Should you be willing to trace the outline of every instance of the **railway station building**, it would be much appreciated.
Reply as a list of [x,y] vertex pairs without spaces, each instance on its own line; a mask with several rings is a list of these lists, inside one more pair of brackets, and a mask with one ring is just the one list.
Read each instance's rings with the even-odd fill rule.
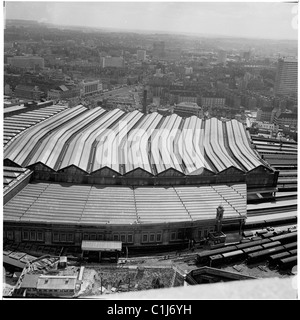
[[17,169],[17,175],[7,180],[6,193],[4,204],[4,238],[8,241],[21,242],[26,241],[49,245],[81,246],[83,241],[120,241],[126,247],[150,248],[185,243],[190,240],[200,241],[216,230],[217,206],[222,205],[224,209],[223,225],[239,227],[245,221],[247,214],[247,192],[273,192],[276,188],[279,173],[260,157],[242,123],[235,120],[223,122],[216,119],[202,120],[195,116],[183,118],[175,114],[165,117],[155,112],[146,116],[138,111],[126,113],[118,109],[107,111],[99,107],[91,110],[80,105],[70,108],[66,108],[30,125],[25,115],[14,119],[6,118],[10,130],[24,121],[24,129],[6,141],[4,149],[4,167]]

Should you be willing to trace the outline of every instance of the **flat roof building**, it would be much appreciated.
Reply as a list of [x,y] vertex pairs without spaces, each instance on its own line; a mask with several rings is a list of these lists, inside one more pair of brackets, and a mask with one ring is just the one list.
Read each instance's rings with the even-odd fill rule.
[[36,285],[38,295],[51,296],[73,296],[75,293],[77,278],[76,276],[60,276],[40,275],[37,281],[37,287]]
[[102,92],[102,85],[99,80],[85,80],[80,83],[81,92],[81,96],[86,96],[99,93],[101,90]]
[[183,117],[189,117],[193,115],[197,116],[201,118],[203,117],[203,115],[202,108],[195,102],[188,102],[184,101],[177,104],[174,107],[174,113],[175,113]]
[[100,66],[103,68],[110,67],[119,68],[123,68],[124,66],[124,61],[123,57],[115,57],[107,56],[105,57],[101,57],[100,60]]
[[44,68],[44,58],[37,56],[13,56],[15,57],[8,58],[7,61],[11,66],[19,68],[32,69],[36,69],[34,68],[38,67],[42,69]]
[[36,86],[21,85],[17,85],[14,92],[14,95],[19,98],[24,98],[32,100],[40,100],[43,94],[43,92],[39,90],[40,89]]

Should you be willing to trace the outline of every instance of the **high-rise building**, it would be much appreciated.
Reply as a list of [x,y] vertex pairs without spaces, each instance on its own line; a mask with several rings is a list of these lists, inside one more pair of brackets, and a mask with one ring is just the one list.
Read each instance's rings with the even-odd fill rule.
[[226,64],[227,56],[227,52],[224,50],[219,50],[218,54],[218,58],[217,63],[225,65]]
[[274,90],[275,95],[290,95],[297,96],[297,83],[298,61],[295,59],[279,59],[278,64]]
[[163,41],[156,41],[155,43],[154,41],[153,48],[153,54],[152,52],[153,58],[164,58],[165,56],[165,42]]
[[145,61],[146,59],[146,51],[144,50],[137,50],[137,60]]

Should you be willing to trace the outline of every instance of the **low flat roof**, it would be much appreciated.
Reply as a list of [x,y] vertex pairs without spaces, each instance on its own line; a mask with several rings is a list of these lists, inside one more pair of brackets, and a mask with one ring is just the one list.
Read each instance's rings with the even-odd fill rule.
[[54,276],[40,275],[40,276],[37,281],[37,289],[52,289],[50,290],[57,289],[62,290],[66,289],[73,290],[75,289],[76,281],[76,276]]
[[82,243],[81,247],[83,251],[121,251],[122,249],[122,242],[118,241],[93,241],[83,240]]
[[17,260],[9,256],[5,255],[3,257],[3,263],[5,263],[22,269],[26,266],[26,263],[22,262],[19,260]]
[[40,274],[25,274],[24,278],[21,284],[21,288],[37,288],[37,283],[40,276]]

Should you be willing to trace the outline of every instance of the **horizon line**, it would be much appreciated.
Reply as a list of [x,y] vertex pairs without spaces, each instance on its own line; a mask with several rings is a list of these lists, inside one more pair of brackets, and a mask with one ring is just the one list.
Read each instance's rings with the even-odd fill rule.
[[[225,35],[221,34],[205,34],[192,32],[182,31],[177,31],[159,30],[147,29],[139,30],[128,28],[130,29],[126,29],[115,27],[94,26],[72,25],[67,25],[57,24],[49,22],[41,22],[37,20],[27,19],[5,19],[5,21],[9,21],[13,20],[20,21],[32,21],[42,25],[59,27],[60,28],[76,28],[95,29],[101,31],[107,30],[122,31],[122,33],[130,32],[139,34],[148,33],[152,34],[158,33],[171,35],[173,34],[180,35],[184,35],[213,38],[228,38],[256,40],[263,40],[290,41],[294,41],[298,42],[298,38],[295,39],[291,38],[276,38],[260,37],[256,38],[252,36]],[[5,23],[4,32],[7,26]]]

